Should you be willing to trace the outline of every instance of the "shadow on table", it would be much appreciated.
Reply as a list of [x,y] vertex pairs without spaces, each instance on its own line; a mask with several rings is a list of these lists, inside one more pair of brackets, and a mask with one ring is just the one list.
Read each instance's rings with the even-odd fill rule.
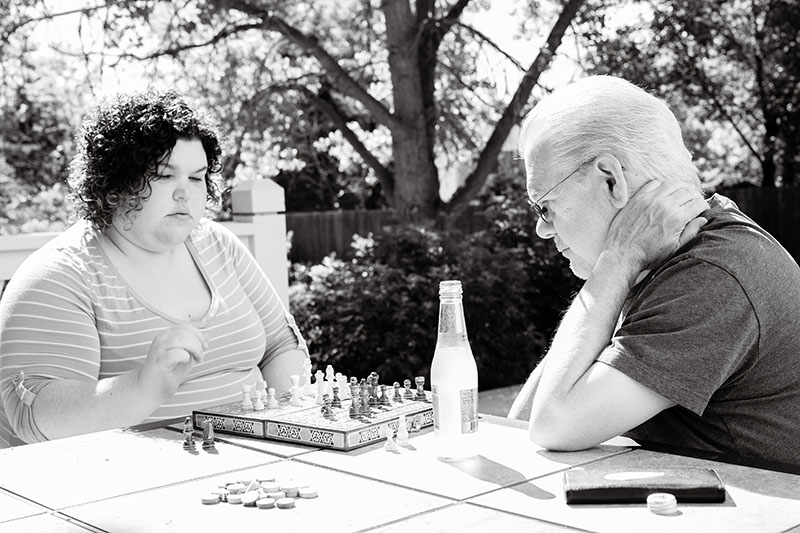
[[481,455],[474,458],[456,461],[441,461],[456,469],[479,480],[498,485],[498,488],[507,488],[520,492],[525,495],[539,500],[555,499],[555,495],[538,487],[531,482],[524,483],[529,479],[521,473],[515,470]]

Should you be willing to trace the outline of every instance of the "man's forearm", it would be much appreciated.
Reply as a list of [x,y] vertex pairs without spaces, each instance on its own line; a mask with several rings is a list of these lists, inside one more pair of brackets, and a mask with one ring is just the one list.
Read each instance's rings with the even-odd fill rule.
[[571,408],[570,393],[575,385],[589,369],[603,349],[609,345],[625,299],[638,273],[629,265],[610,254],[604,253],[600,257],[593,271],[567,311],[555,335],[550,349],[540,365],[542,369],[531,411],[531,433],[556,422]]

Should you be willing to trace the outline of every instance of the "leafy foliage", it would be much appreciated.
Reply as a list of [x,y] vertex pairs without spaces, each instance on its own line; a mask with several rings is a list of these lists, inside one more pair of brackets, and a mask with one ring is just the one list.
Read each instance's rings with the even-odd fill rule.
[[378,236],[354,239],[352,257],[342,259],[329,255],[319,266],[295,266],[290,294],[291,308],[307,340],[317,367],[332,364],[350,374],[365,375],[372,371],[396,379],[428,374],[435,345],[438,316],[438,281],[461,278],[464,289],[464,306],[470,343],[478,365],[481,389],[487,389],[522,381],[545,352],[562,311],[579,285],[552,246],[534,236],[533,218],[524,203],[523,180],[516,176],[513,181],[500,173],[484,198],[489,229],[469,236],[417,226],[397,226]]
[[671,0],[663,2],[611,2],[618,6],[639,7],[642,15],[640,20],[619,27],[613,32],[602,30],[613,17],[613,9],[595,10],[594,31],[585,32],[592,72],[619,75],[647,87],[669,101],[686,124],[686,138],[710,189],[718,184],[729,185],[738,181],[762,182],[764,186],[797,183],[800,158],[797,148],[800,143],[800,43],[797,38],[797,29],[800,24],[800,3],[789,0],[717,0]]

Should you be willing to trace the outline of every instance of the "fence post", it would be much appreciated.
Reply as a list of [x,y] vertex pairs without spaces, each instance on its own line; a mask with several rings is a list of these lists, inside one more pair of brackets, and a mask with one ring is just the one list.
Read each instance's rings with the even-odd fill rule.
[[[247,223],[250,230],[247,234],[249,248],[260,266],[270,280],[284,305],[288,310],[288,273],[289,263],[287,257],[285,208],[285,197],[283,188],[269,178],[242,182],[234,187],[231,193],[233,219],[235,223]],[[241,239],[246,235],[240,235]]]

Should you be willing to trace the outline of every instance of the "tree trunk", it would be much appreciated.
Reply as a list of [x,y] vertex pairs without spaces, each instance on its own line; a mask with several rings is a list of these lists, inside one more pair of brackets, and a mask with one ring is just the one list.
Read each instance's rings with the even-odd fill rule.
[[419,27],[411,10],[408,0],[386,0],[382,3],[386,24],[386,34],[393,91],[394,107],[393,113],[401,124],[391,127],[393,145],[395,186],[392,204],[404,220],[431,220],[435,217],[439,201],[438,173],[434,163],[433,144],[426,121],[422,82],[419,67],[419,42],[417,34]]

